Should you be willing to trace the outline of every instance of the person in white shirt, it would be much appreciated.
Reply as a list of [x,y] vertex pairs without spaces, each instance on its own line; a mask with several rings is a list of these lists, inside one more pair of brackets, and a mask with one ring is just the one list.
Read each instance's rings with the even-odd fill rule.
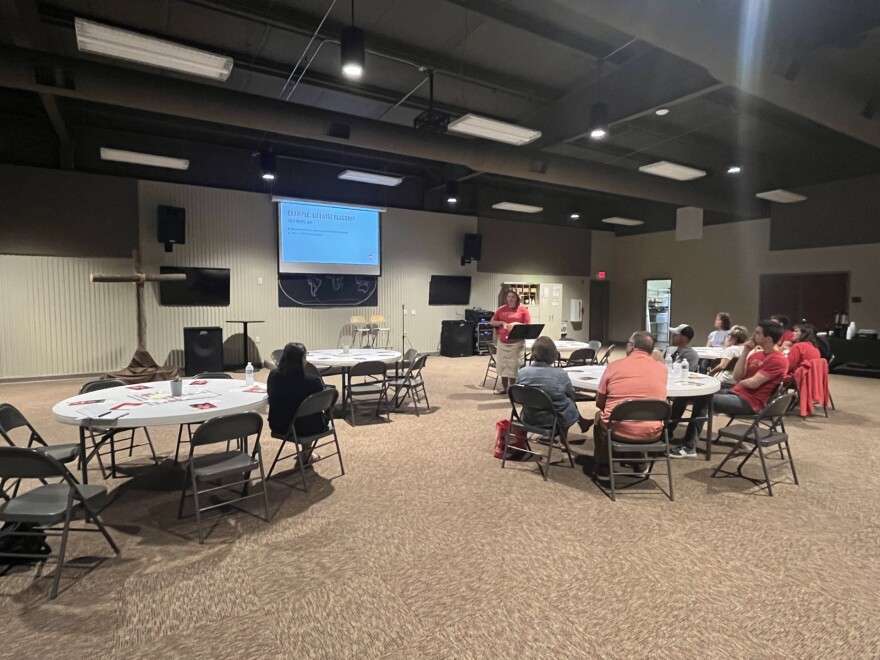
[[722,389],[727,389],[734,386],[737,383],[733,377],[733,371],[737,361],[743,353],[743,345],[748,338],[748,330],[743,326],[738,325],[732,327],[727,334],[724,343],[724,351],[723,356],[707,373],[721,381],[721,385]]
[[716,316],[714,323],[715,330],[709,333],[706,347],[721,347],[725,346],[725,339],[731,327],[731,319],[729,314],[725,312],[719,312]]

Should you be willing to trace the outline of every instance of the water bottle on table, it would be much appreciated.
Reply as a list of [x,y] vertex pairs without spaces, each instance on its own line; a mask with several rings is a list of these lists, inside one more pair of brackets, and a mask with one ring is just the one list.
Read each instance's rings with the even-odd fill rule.
[[254,368],[251,362],[248,362],[245,369],[245,376],[246,386],[252,386],[254,383]]

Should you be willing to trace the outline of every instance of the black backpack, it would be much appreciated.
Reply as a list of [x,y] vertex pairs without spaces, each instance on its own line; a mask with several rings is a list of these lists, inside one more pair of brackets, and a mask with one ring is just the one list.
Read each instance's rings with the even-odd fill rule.
[[[41,555],[48,556],[51,552],[51,547],[47,544],[45,532],[37,526],[29,523],[23,523],[7,522],[0,530],[0,554],[23,555]],[[41,561],[42,559],[24,556],[0,556],[0,575],[6,575],[13,567],[31,565]],[[21,532],[28,532],[28,535],[22,535]]]

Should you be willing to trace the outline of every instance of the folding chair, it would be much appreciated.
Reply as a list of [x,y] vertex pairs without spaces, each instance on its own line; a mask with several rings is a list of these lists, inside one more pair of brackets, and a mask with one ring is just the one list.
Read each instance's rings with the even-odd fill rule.
[[[120,550],[107,531],[97,514],[97,506],[106,494],[107,490],[105,486],[80,484],[72,474],[53,456],[40,448],[0,447],[0,479],[20,482],[24,479],[39,479],[44,484],[23,494],[11,497],[0,505],[0,522],[36,525],[40,529],[29,531],[19,531],[15,528],[0,531],[0,539],[9,536],[60,536],[61,540],[50,598],[54,599],[57,595],[66,554],[68,537],[71,531],[99,531],[104,537],[116,555],[120,556]],[[53,555],[42,554],[0,553],[0,557],[15,557],[45,560]],[[79,515],[84,515],[84,527],[71,527],[72,520]],[[49,485],[44,482],[50,478],[60,478],[61,482]]]
[[[412,400],[415,410],[416,416],[419,416],[419,404],[424,396],[427,411],[431,410],[421,372],[425,365],[428,356],[423,354],[418,356],[408,369],[405,375],[401,377],[393,377],[388,379],[388,387],[393,390],[392,409],[396,411],[401,407],[409,396]],[[403,398],[399,397],[403,390]]]
[[497,385],[498,378],[496,357],[497,353],[497,346],[493,343],[489,343],[486,345],[489,355],[489,359],[487,365],[483,383],[481,387],[485,387],[486,381],[491,373],[494,377],[493,390]]
[[562,360],[563,364],[561,366],[565,367],[590,365],[594,363],[596,354],[595,350],[591,348],[583,348],[573,351],[567,359]]
[[[70,443],[50,445],[45,441],[19,410],[9,403],[0,404],[0,436],[12,447],[18,446],[13,436],[13,432],[23,428],[27,434],[27,442],[25,446],[50,456],[62,463],[68,463],[80,457],[80,443]],[[10,487],[11,481],[15,483],[11,492],[13,497],[17,492],[20,481],[3,478],[0,481],[0,495],[5,495],[6,491]],[[16,432],[15,435],[25,435]]]
[[[786,464],[790,466],[795,486],[799,484],[787,434],[784,429],[783,418],[793,402],[794,394],[782,394],[770,402],[754,419],[750,425],[738,424],[725,427],[719,432],[719,436],[730,438],[736,441],[735,445],[724,459],[714,470],[710,477],[715,477],[720,473],[730,476],[738,476],[758,484],[766,484],[768,495],[773,496],[772,485],[768,471]],[[763,480],[750,478],[742,474],[742,467],[757,452],[759,456],[764,476]],[[768,469],[764,448],[778,447],[781,461]],[[730,459],[738,456],[745,456],[734,472],[724,471],[723,467]],[[749,451],[742,451],[743,445],[752,445]]]
[[[387,421],[390,421],[390,406],[387,395],[388,383],[386,376],[387,370],[387,365],[380,361],[368,361],[359,363],[352,367],[349,373],[348,384],[344,394],[346,398],[346,409],[351,412],[351,425],[355,426],[355,420],[356,406],[367,405],[371,407],[375,402],[375,416],[381,416],[381,408],[384,403]],[[354,378],[362,379],[356,382]]]
[[[263,420],[261,416],[253,411],[210,419],[197,428],[190,441],[190,450],[186,470],[186,477],[180,498],[178,518],[182,518],[185,499],[191,486],[200,545],[204,541],[201,522],[201,513],[255,497],[262,496],[265,509],[265,521],[270,522],[269,508],[260,442]],[[235,486],[243,486],[240,497],[203,507],[198,499],[200,495],[230,489]],[[233,440],[239,441],[241,449],[197,456],[193,455],[196,448]],[[248,486],[258,480],[262,486],[262,492],[248,494]],[[224,477],[241,476],[242,478],[231,483],[221,483]],[[255,436],[253,452],[248,453],[248,440],[249,436]],[[204,481],[216,484],[206,488],[198,488]],[[259,479],[251,478],[251,472],[259,470]]]
[[283,354],[283,349],[276,349],[271,352],[271,358],[277,367],[279,365],[281,358]]
[[[174,465],[177,465],[179,461],[179,453],[182,444],[191,442],[194,428],[200,426],[203,422],[193,422],[180,425],[178,435],[174,461]],[[230,374],[223,372],[202,372],[193,377],[194,380],[201,379],[209,380],[214,379],[228,380],[233,378]],[[185,427],[187,434],[187,438],[183,439],[183,433]],[[275,352],[273,352],[273,360],[275,356]],[[227,449],[229,448],[229,444],[227,444]]]
[[[146,427],[141,427],[146,437],[146,442],[135,444],[135,437],[137,428],[116,428],[96,426],[86,428],[93,450],[84,458],[87,463],[94,457],[98,462],[102,477],[107,480],[108,476],[102,457],[109,457],[111,466],[110,474],[111,478],[116,478],[116,453],[125,449],[115,446],[119,435],[128,434],[128,437],[122,439],[122,442],[128,441],[128,456],[132,456],[134,447],[149,446],[155,465],[159,463],[149,432]],[[80,395],[98,391],[127,385],[126,381],[119,379],[100,379],[85,383],[79,391]],[[109,451],[102,451],[104,444],[109,442]]]
[[[271,478],[274,470],[279,461],[295,457],[302,481],[304,490],[308,490],[305,471],[307,458],[317,449],[334,443],[336,451],[326,456],[313,460],[310,465],[335,455],[338,457],[342,476],[345,472],[332,413],[338,398],[338,391],[333,387],[328,387],[322,391],[311,395],[302,402],[296,412],[287,433],[283,435],[273,433],[272,437],[283,440],[267,475],[267,479]],[[325,422],[325,430],[318,434],[299,436],[296,430],[296,420],[316,414],[321,414]],[[286,456],[281,456],[287,442],[293,444],[295,452]],[[332,438],[331,440],[318,444],[323,438]]]
[[601,342],[597,340],[591,340],[587,342],[588,346],[594,350],[597,354],[601,346]]
[[[616,501],[618,487],[616,476],[638,477],[620,488],[627,488],[651,479],[654,465],[658,460],[665,460],[668,480],[669,493],[665,493],[670,501],[674,501],[674,496],[669,441],[667,427],[671,412],[671,407],[667,401],[654,399],[632,399],[617,405],[611,412],[606,433],[606,440],[609,454],[610,494],[612,501]],[[625,421],[658,422],[663,425],[656,441],[650,442],[636,442],[615,436],[614,431],[615,425]],[[649,466],[646,473],[637,475],[631,472],[615,472],[615,463],[647,462]],[[638,458],[632,458],[631,453],[643,454]],[[596,483],[605,492],[604,487]],[[620,453],[615,457],[615,451]]]
[[399,376],[401,370],[405,371],[420,354],[413,348],[409,348],[404,354],[401,360],[398,361],[395,365],[395,376]]
[[[547,447],[547,454],[531,449],[531,444],[526,448],[516,448],[520,452],[536,456],[544,459],[544,466],[539,460],[538,467],[545,481],[549,480],[553,449],[559,449],[568,456],[570,467],[575,467],[572,453],[562,428],[559,423],[558,415],[549,396],[539,388],[521,385],[513,385],[508,388],[508,394],[511,404],[510,427],[504,439],[504,450],[501,467],[504,468],[507,460],[509,439],[512,432],[517,429],[526,435],[529,443],[534,443]],[[523,408],[552,415],[553,421],[551,427],[535,426],[525,423],[522,416]]]
[[610,357],[615,348],[615,344],[610,344],[600,359],[599,357],[596,364],[603,365],[608,365]]

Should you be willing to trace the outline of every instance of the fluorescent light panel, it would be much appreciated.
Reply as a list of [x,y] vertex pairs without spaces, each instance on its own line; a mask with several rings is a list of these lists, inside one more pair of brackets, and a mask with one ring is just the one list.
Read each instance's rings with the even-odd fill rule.
[[705,176],[708,172],[667,161],[660,161],[655,163],[650,164],[639,167],[639,171],[645,173],[681,181],[687,181],[697,179]]
[[102,160],[142,165],[180,170],[188,170],[189,166],[189,160],[130,151],[101,147],[100,154]]
[[492,208],[499,210],[503,210],[516,212],[533,214],[543,211],[543,207],[517,203],[509,202],[501,202],[493,204]]
[[80,51],[136,62],[152,66],[209,78],[224,82],[229,77],[234,63],[232,58],[180,45],[170,41],[147,36],[134,32],[112,27],[77,17],[75,23],[77,45]]
[[519,146],[530,143],[542,136],[541,131],[527,128],[483,117],[473,114],[467,114],[449,123],[447,130]]
[[611,217],[602,219],[603,223],[626,226],[636,226],[644,224],[644,221],[634,219],[619,217]]
[[756,197],[770,201],[780,203],[794,203],[804,201],[807,199],[805,196],[789,191],[782,189],[778,189],[774,190],[756,193]]
[[397,186],[402,183],[403,178],[353,170],[346,170],[338,175],[339,179],[364,183],[387,186]]

